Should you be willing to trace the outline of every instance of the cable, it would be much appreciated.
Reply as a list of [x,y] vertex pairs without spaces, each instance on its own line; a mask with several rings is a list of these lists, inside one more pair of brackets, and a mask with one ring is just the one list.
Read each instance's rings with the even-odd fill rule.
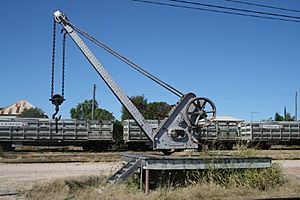
[[79,97],[74,100],[70,103],[66,104],[68,105],[63,105],[60,110],[61,110],[61,111],[66,109],[67,108],[71,106],[84,96],[88,94],[93,88],[92,87],[90,88],[79,96]]
[[100,90],[109,94],[111,94],[111,93],[108,89],[104,89],[106,88],[100,86],[96,84],[95,84],[98,90],[99,88]]
[[252,10],[236,8],[231,7],[221,6],[210,4],[199,3],[195,2],[180,0],[168,0],[172,2],[177,2],[181,3],[197,5],[208,7],[223,9],[227,10],[240,11],[250,13],[260,14],[265,15],[269,15],[279,17],[283,17],[295,19],[300,19],[300,17],[296,16],[286,15],[274,13],[268,12],[264,12]]
[[226,1],[235,3],[249,5],[258,7],[269,8],[279,10],[294,12],[300,13],[300,10],[289,9],[287,8],[278,7],[267,5],[253,3],[241,1],[235,0],[223,0]]
[[197,10],[212,12],[219,13],[234,15],[252,17],[264,19],[275,20],[281,21],[290,22],[300,23],[300,21],[298,20],[288,19],[272,17],[256,15],[251,14],[247,14],[235,12],[225,11],[212,9],[208,9],[204,8],[187,6],[174,4],[158,2],[156,2],[145,0],[131,0],[133,1],[141,3],[145,3],[159,5],[173,7],[177,8],[181,8]]
[[156,77],[145,70],[141,67],[131,61],[125,57],[115,51],[96,39],[80,29],[69,22],[67,20],[66,22],[72,26],[74,30],[75,30],[88,39],[108,52],[120,60],[124,62],[133,68],[158,84],[166,89],[179,97],[185,96],[184,95],[184,94],[175,88]]

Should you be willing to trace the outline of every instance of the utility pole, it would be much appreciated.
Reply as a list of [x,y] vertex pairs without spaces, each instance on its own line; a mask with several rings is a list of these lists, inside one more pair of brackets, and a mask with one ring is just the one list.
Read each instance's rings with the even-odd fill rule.
[[296,90],[295,97],[295,121],[297,121],[297,92]]
[[96,88],[96,84],[94,84],[93,91],[93,95],[92,108],[92,117],[90,118],[94,119],[95,104]]

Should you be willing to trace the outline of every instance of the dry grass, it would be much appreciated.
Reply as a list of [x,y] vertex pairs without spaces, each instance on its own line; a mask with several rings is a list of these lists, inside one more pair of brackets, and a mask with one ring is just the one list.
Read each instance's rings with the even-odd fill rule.
[[0,158],[5,158],[6,156],[1,147],[0,148]]
[[[83,152],[80,148],[70,147],[69,146],[67,150],[61,147],[23,147],[17,147],[17,151],[3,152],[0,149],[0,162],[11,163],[27,163],[60,162],[111,162],[119,161],[123,152]],[[261,150],[249,149],[240,147],[236,150],[204,150],[200,152],[177,152],[173,155],[182,156],[198,156],[202,158],[214,156],[228,156],[249,157],[253,156],[262,157],[272,157],[273,160],[285,160],[300,159],[299,150],[282,149],[272,150]],[[144,152],[142,153],[147,153],[161,155],[161,152],[150,151],[148,152]],[[133,154],[137,152],[128,152],[127,152]]]
[[[41,163],[48,162],[46,163],[63,162],[111,162],[120,161],[122,153],[118,152],[103,152],[99,153],[83,152],[50,152],[46,151],[42,152],[26,152],[22,151],[10,152],[2,152],[0,149],[0,162],[5,163]],[[212,151],[194,152],[186,152],[176,153],[177,156],[191,156],[189,155],[198,156],[201,158],[209,158],[213,156],[226,156],[249,157],[255,156],[260,157],[272,157],[273,160],[285,160],[300,159],[299,150],[263,150],[243,149],[245,150],[227,151],[218,151],[210,150]]]
[[285,149],[281,150],[282,149],[272,150],[258,150],[254,149],[240,148],[241,149],[233,150],[211,150],[199,152],[198,155],[201,157],[221,156],[229,156],[248,157],[270,157],[274,160],[289,160],[300,159],[300,150],[289,150]]
[[187,178],[188,182],[193,184],[202,183],[202,184],[209,183],[216,184],[227,188],[244,186],[242,187],[256,188],[260,190],[268,190],[274,187],[281,186],[286,182],[286,180],[283,175],[283,173],[279,165],[273,164],[272,168],[254,169],[224,169],[220,170],[210,169],[203,171],[193,171],[187,173]]
[[170,186],[163,185],[153,190],[147,195],[140,191],[138,187],[138,181],[134,179],[122,184],[110,186],[105,184],[106,177],[85,177],[69,179],[59,179],[51,182],[47,182],[35,186],[32,190],[28,191],[24,194],[27,199],[74,199],[78,200],[93,199],[131,199],[136,200],[143,199],[148,200],[161,199],[168,200],[197,199],[248,199],[268,197],[282,197],[299,195],[300,191],[300,183],[295,183],[284,179],[281,170],[277,165],[272,168],[261,170],[251,170],[242,172],[226,172],[224,177],[224,172],[218,172],[210,171],[197,173],[193,172],[188,179],[185,186],[174,185]]
[[48,163],[69,162],[112,162],[119,161],[121,157],[119,153],[111,152],[96,153],[82,152],[6,152],[6,156],[2,159],[1,158],[0,162],[5,163]]
[[129,187],[125,184],[122,184],[109,187],[104,185],[102,182],[95,185],[85,185],[83,186],[77,183],[81,181],[75,180],[76,184],[71,184],[64,180],[57,180],[57,181],[38,186],[33,190],[26,193],[26,199],[69,199],[76,199],[80,200],[91,199],[128,199],[137,200],[141,199],[150,200],[160,199],[171,200],[194,199],[248,199],[268,197],[287,197],[299,195],[300,189],[300,184],[296,185],[289,182],[282,186],[274,187],[267,190],[261,190],[254,188],[243,186],[236,187],[232,186],[228,187],[224,187],[214,183],[211,183],[191,185],[187,187],[183,187],[159,188],[147,195],[135,188]]

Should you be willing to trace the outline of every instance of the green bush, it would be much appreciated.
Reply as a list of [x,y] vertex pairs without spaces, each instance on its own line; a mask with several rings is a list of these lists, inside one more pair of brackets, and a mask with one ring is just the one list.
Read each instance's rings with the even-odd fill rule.
[[[194,171],[188,170],[184,171],[180,170],[173,170],[157,171],[153,170],[151,173],[150,182],[150,189],[165,188],[171,188],[186,187],[191,185],[204,184],[212,184],[227,188],[232,187],[246,187],[261,190],[267,190],[271,189],[275,187],[282,186],[286,181],[284,177],[283,173],[281,169],[278,165],[274,164],[271,168],[251,169],[218,169],[192,170]],[[128,189],[138,190],[140,180],[139,176],[135,176],[126,182]]]
[[244,186],[254,188],[261,190],[266,190],[270,189],[274,187],[283,185],[286,181],[282,172],[281,168],[277,165],[273,165],[273,166],[269,168],[259,169],[224,169],[220,170],[214,169],[200,170],[187,172],[186,175],[187,184],[211,183],[226,187],[231,187],[231,186],[235,187]]

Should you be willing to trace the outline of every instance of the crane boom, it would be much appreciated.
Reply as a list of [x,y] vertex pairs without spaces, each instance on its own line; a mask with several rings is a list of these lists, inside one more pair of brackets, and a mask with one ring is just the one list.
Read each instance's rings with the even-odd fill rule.
[[[160,123],[159,127],[155,130],[150,126],[139,111],[127,96],[116,83],[103,66],[79,36],[75,29],[62,12],[56,11],[54,14],[54,18],[56,22],[61,24],[66,31],[88,60],[93,67],[101,77],[113,93],[121,103],[128,111],[153,144],[153,149],[185,149],[190,148],[194,149],[198,147],[198,140],[200,136],[201,128],[202,127],[209,124],[211,119],[215,117],[216,110],[213,102],[206,98],[198,97],[193,93],[189,93],[182,96],[177,104],[172,109],[164,120]],[[207,105],[211,106],[211,110],[206,112],[205,108]],[[210,113],[211,117],[207,117]]]
[[101,77],[110,89],[122,104],[123,105],[127,108],[130,113],[148,136],[152,134],[152,127],[149,126],[146,121],[142,115],[130,100],[127,96],[116,83],[112,78],[107,71],[86,45],[78,35],[74,29],[65,21],[65,15],[58,11],[54,13],[55,17],[56,20],[60,20],[61,24],[68,33],[75,43],[79,48],[91,64]]

